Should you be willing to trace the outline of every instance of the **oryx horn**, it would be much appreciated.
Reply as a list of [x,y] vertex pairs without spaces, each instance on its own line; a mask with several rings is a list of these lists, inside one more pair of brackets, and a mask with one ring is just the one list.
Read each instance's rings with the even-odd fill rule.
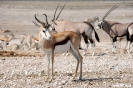
[[64,8],[67,2],[66,2],[59,13],[56,19],[57,20],[60,14]]
[[120,5],[116,5],[112,7],[105,15],[102,20],[104,20],[110,13],[111,12],[119,6]]
[[61,2],[59,2],[54,14],[54,16],[52,20],[53,22],[55,20],[55,16],[60,3]]

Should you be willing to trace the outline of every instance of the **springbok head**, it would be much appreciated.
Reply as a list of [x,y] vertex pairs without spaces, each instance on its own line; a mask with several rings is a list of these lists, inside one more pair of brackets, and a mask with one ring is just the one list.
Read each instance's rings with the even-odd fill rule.
[[35,18],[37,22],[39,22],[42,26],[37,25],[34,21],[33,23],[35,24],[35,26],[39,27],[42,34],[45,39],[49,40],[51,37],[50,38],[51,34],[50,36],[51,32],[53,32],[54,31],[55,33],[55,29],[54,25],[57,25],[55,21],[56,20],[58,19],[60,14],[61,14],[61,12],[64,8],[66,4],[67,3],[65,3],[61,10],[56,18],[55,19],[56,12],[59,6],[59,3],[55,11],[54,16],[52,20],[52,24],[49,24],[48,19],[46,14],[42,14],[45,16],[45,22],[40,21],[36,16],[36,15],[35,13]]
[[97,26],[96,29],[102,29],[103,22],[106,17],[115,9],[120,5],[116,5],[114,6],[103,16],[102,20],[99,21]]
[[36,14],[34,15],[36,20],[36,21],[40,23],[41,25],[41,26],[34,22],[34,21],[32,22],[36,25],[35,26],[39,27],[40,33],[42,37],[43,38],[47,40],[50,40],[51,38],[51,32],[52,28],[50,24],[48,23],[47,16],[48,15],[44,14],[46,18],[45,23],[39,20],[36,16]]

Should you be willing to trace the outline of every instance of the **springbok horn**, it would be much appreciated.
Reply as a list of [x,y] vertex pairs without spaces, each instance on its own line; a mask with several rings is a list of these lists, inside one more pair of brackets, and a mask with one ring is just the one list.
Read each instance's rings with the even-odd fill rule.
[[64,8],[67,2],[66,2],[61,10],[58,15],[56,19],[57,20],[60,14]]
[[111,12],[119,6],[120,5],[116,5],[112,7],[105,15],[102,20],[104,20],[110,13]]
[[59,2],[54,14],[54,16],[52,20],[53,22],[55,20],[55,16],[60,3],[61,2]]
[[36,18],[36,13],[34,16],[37,21],[44,26],[45,26],[45,23],[41,21]]
[[42,14],[45,15],[46,19],[45,20],[47,26],[49,24],[47,19],[47,15],[46,14]]

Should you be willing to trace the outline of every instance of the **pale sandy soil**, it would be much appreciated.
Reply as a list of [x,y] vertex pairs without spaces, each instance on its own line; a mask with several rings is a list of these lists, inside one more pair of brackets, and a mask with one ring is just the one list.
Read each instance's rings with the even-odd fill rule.
[[[54,80],[50,83],[44,81],[47,73],[47,60],[44,54],[41,50],[37,51],[25,51],[21,50],[17,51],[0,51],[0,88],[133,88],[133,57],[132,52],[129,56],[126,52],[121,53],[120,49],[115,53],[111,53],[111,43],[109,38],[107,34],[102,30],[96,30],[100,38],[101,42],[99,44],[96,40],[96,53],[93,58],[90,53],[91,49],[89,48],[87,56],[83,60],[83,81],[75,81],[71,78],[75,70],[76,61],[71,54],[65,58],[60,54],[56,55],[55,58],[54,70],[55,74]],[[46,13],[50,22],[53,17],[54,11],[58,3],[59,2],[21,2],[23,1],[18,2],[14,2],[0,1],[0,30],[11,30],[11,33],[4,33],[0,31],[0,35],[8,35],[12,33],[16,36],[15,39],[10,42],[10,44],[17,43],[19,44],[20,36],[22,34],[29,34],[38,35],[38,29],[33,25],[32,20],[34,20],[34,14],[39,14],[38,17],[39,19],[44,20],[44,16],[40,15]],[[88,18],[92,18],[97,15],[101,19],[111,6],[117,4],[121,4],[118,8],[111,13],[106,19],[108,20],[117,21],[125,23],[129,22],[133,22],[133,1],[124,1],[122,2],[68,2],[59,19],[75,21],[83,21]],[[124,47],[126,42],[122,39],[122,47]],[[61,6],[65,3],[61,2]],[[96,38],[93,36],[94,40]],[[81,45],[84,46],[84,43]]]

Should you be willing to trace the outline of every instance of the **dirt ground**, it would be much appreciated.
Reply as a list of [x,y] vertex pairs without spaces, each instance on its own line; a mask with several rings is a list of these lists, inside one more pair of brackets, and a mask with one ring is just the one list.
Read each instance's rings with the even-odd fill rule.
[[[100,43],[96,41],[96,51],[95,56],[91,57],[91,48],[88,49],[87,56],[83,57],[83,80],[81,81],[77,80],[73,80],[73,74],[75,70],[76,65],[76,61],[73,56],[69,54],[66,58],[60,54],[55,55],[54,72],[54,80],[51,82],[45,82],[45,78],[47,74],[47,58],[41,50],[35,50],[27,51],[23,50],[9,51],[0,51],[0,88],[133,88],[133,53],[128,54],[124,49],[122,53],[121,51],[125,46],[126,42],[125,39],[122,40],[121,45],[121,49],[119,49],[114,53],[111,52],[111,44],[109,36],[102,30],[96,30],[100,38]],[[0,35],[8,35],[12,33],[15,35],[15,39],[14,39],[9,43],[12,44],[16,43],[19,44],[20,42],[20,34],[31,34],[37,36],[38,34],[38,30],[31,21],[34,20],[34,14],[38,14],[38,19],[44,20],[44,16],[42,16],[45,12],[48,16],[49,23],[53,17],[54,12],[58,2],[30,1],[0,1]],[[108,1],[102,2],[104,1],[98,2],[84,2],[68,2],[65,8],[61,14],[59,18],[60,20],[83,21],[88,18],[92,18],[98,16],[101,20],[104,15],[112,6],[116,4],[120,4],[119,8],[113,11],[106,19],[107,20],[117,21],[122,23],[133,22],[133,1],[122,1],[116,2]],[[3,34],[3,30],[9,30],[12,32],[4,33]],[[63,6],[65,2],[60,2],[61,6]],[[82,45],[84,48],[84,44],[82,41]],[[96,21],[95,25],[98,23]],[[93,36],[94,40],[96,38]],[[84,51],[80,51],[81,53]]]

